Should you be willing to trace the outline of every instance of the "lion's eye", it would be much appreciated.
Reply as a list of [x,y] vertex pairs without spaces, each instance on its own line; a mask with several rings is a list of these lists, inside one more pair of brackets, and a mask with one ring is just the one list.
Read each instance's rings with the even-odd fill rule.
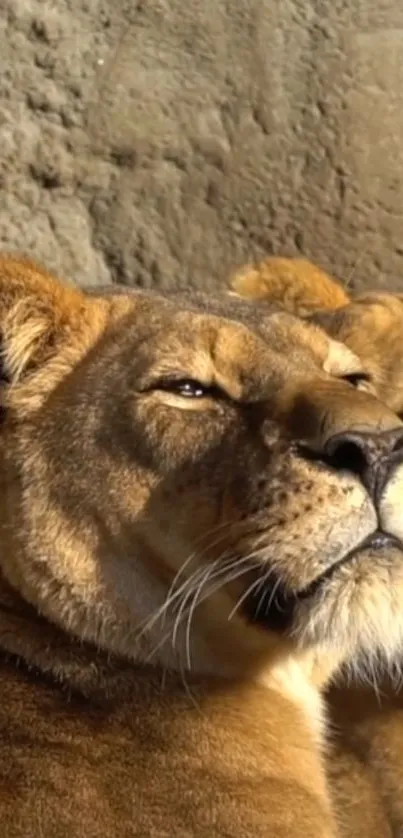
[[199,399],[205,397],[218,397],[219,395],[223,395],[218,387],[206,385],[192,379],[169,379],[159,381],[155,388],[156,389],[163,390],[185,398],[194,399]]
[[349,373],[342,376],[343,380],[349,383],[354,387],[358,388],[363,385],[371,383],[371,376],[364,372],[356,372],[354,373]]

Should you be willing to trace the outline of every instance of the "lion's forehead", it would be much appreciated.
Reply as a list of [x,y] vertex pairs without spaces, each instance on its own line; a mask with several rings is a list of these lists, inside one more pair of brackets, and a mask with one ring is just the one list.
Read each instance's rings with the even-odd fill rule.
[[118,286],[109,286],[101,289],[90,289],[88,293],[94,296],[104,296],[116,299],[119,304],[124,297],[126,303],[132,303],[132,309],[135,317],[141,316],[148,319],[150,323],[168,321],[175,315],[187,320],[189,326],[200,321],[203,315],[206,321],[210,318],[219,327],[230,324],[235,327],[241,325],[257,335],[268,334],[268,325],[276,331],[289,332],[291,338],[295,340],[295,324],[299,324],[301,335],[308,334],[313,331],[312,326],[294,315],[284,312],[283,308],[269,302],[264,302],[258,307],[251,301],[234,296],[227,292],[206,293],[194,290],[174,290],[164,293],[157,291],[138,289],[123,289]]
[[215,362],[230,363],[244,371],[250,368],[251,373],[259,367],[281,366],[282,360],[296,367],[316,364],[322,367],[328,353],[329,339],[323,331],[271,305],[257,307],[247,301],[233,298],[227,293],[209,295],[198,292],[173,292],[164,296],[151,292],[139,291],[131,295],[132,304],[127,310],[127,315],[123,323],[118,320],[114,336],[115,345],[139,347],[140,343],[150,359],[167,355],[190,358],[192,352],[208,354]]

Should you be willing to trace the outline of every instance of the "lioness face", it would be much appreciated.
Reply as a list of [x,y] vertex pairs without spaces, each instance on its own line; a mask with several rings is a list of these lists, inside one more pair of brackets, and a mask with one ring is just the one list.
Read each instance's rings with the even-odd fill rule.
[[223,295],[213,299],[202,295],[162,297],[144,293],[95,297],[61,286],[34,268],[6,261],[0,271],[0,314],[4,346],[0,524],[2,528],[1,562],[4,575],[37,609],[69,632],[132,659],[239,674],[258,668],[289,649],[325,650],[338,661],[361,650],[393,652],[402,639],[403,552],[402,541],[403,424],[373,395],[357,357],[316,327],[277,311]]

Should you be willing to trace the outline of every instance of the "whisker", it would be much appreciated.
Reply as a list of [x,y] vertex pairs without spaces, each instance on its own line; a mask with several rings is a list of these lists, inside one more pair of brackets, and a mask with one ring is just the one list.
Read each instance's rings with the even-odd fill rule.
[[186,661],[189,669],[191,669],[190,644],[191,621],[197,604],[198,595],[202,589],[204,584],[208,581],[208,577],[204,577],[201,581],[197,588],[192,600],[191,600],[187,615],[185,638]]
[[[180,605],[175,621],[172,634],[172,644],[175,648],[178,633],[182,618],[186,618],[187,613],[185,610],[188,602],[194,594],[194,587],[191,587],[184,597]],[[198,585],[197,590],[208,578],[211,568],[215,566],[217,562],[215,562],[211,567],[203,568],[201,573],[199,575],[199,579],[193,583]]]
[[265,613],[268,614],[273,603],[275,600],[277,603],[276,597],[277,591],[282,581],[278,578],[275,583],[271,592],[270,597],[265,607]]
[[188,557],[182,564],[174,577],[174,578],[168,591],[167,597],[169,597],[176,586],[180,578],[185,570],[194,559],[197,559],[200,563],[200,561],[208,550],[220,543],[220,540],[224,537],[220,535],[220,538],[215,541],[210,543],[200,552],[195,551],[191,553]]
[[[138,642],[156,623],[160,619],[165,619],[169,608],[173,607],[177,611],[172,632],[172,649],[176,647],[179,628],[185,619],[188,620],[186,632],[186,649],[187,661],[191,669],[190,648],[191,625],[196,607],[227,584],[250,570],[256,562],[256,552],[240,558],[224,554],[206,567],[197,567],[193,573],[183,581],[175,591],[172,584],[163,604],[139,626],[140,630],[135,637]],[[150,656],[154,654],[166,640],[169,635],[169,631],[153,649]],[[201,593],[206,583],[210,583],[207,590],[201,598]],[[193,555],[187,561],[188,566]],[[261,584],[260,578],[256,584]],[[219,584],[212,584],[215,580]],[[184,569],[183,565],[180,570]]]
[[186,588],[199,573],[205,569],[203,568],[197,568],[194,574],[187,578],[177,590],[173,592],[171,596],[166,598],[161,606],[151,616],[146,618],[143,622],[138,625],[138,629],[141,629],[137,636],[139,640],[143,636],[145,632],[150,630],[158,619],[162,617],[167,609],[179,598]]
[[[234,561],[233,567],[236,572],[230,573],[229,568],[225,568],[225,573],[222,573],[223,578],[216,584],[208,589],[200,599],[199,598],[203,585],[211,581],[211,577],[206,577],[201,583],[195,593],[187,614],[186,639],[186,646],[188,657],[190,663],[190,638],[191,624],[196,607],[200,605],[204,602],[219,590],[242,576],[251,570],[250,560],[247,558]],[[216,578],[221,574],[218,571],[213,577]],[[240,561],[244,565],[240,569]]]
[[[201,580],[196,590],[188,611],[188,615],[186,633],[186,647],[188,651],[188,662],[190,653],[190,628],[195,608],[223,586],[246,572],[246,568],[240,571],[240,564],[250,566],[246,559],[240,559],[237,557],[220,566],[214,573],[208,572]],[[220,579],[219,584],[211,587],[203,598],[198,603],[198,598],[204,585],[220,577],[225,577]],[[233,569],[241,572],[230,575],[230,571]]]
[[180,673],[183,685],[185,689],[187,695],[193,705],[198,713],[202,714],[200,706],[197,702],[191,690],[187,681],[185,671],[180,664]]
[[152,658],[156,653],[164,644],[169,638],[170,634],[169,630],[168,632],[167,632],[163,635],[162,639],[155,644],[150,652],[146,657],[144,661],[145,664],[149,663]]
[[238,600],[236,604],[231,611],[228,617],[228,621],[231,620],[235,613],[238,611],[242,604],[257,586],[260,586],[261,580],[259,579],[254,581]]
[[[172,582],[172,583],[168,592],[168,597],[174,588],[175,588],[178,581],[184,571],[189,565],[193,559],[197,559],[200,562],[207,552],[218,545],[224,538],[227,532],[222,532],[219,537],[213,541],[208,542],[201,551],[194,550],[183,563],[180,567]],[[215,535],[219,530],[231,528],[233,527],[233,522],[222,522],[221,524],[211,529],[207,536]],[[203,535],[196,539],[195,545],[202,540],[205,536]]]
[[[211,579],[228,571],[228,565],[220,559],[218,559],[206,568],[202,568],[200,574],[202,583]],[[177,632],[179,625],[181,616],[186,606],[187,602],[194,592],[194,588],[187,593],[182,602],[175,622],[172,639],[173,644],[175,645]],[[219,565],[217,572],[213,574],[212,570]],[[198,584],[199,580],[193,579],[194,584]],[[231,559],[230,565],[237,560]]]
[[261,581],[262,592],[258,603],[256,609],[257,613],[260,610],[263,604],[265,596],[266,596],[265,583],[269,581],[269,578],[270,574],[267,574]]

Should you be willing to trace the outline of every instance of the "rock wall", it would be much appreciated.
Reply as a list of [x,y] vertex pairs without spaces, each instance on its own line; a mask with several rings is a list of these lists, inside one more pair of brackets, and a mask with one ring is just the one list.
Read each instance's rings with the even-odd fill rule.
[[290,255],[302,252],[355,287],[377,284],[403,288],[403,0],[129,0],[0,0],[0,247],[32,254],[71,280],[95,284],[110,281],[166,287],[188,284],[211,289],[235,266],[269,252]]

